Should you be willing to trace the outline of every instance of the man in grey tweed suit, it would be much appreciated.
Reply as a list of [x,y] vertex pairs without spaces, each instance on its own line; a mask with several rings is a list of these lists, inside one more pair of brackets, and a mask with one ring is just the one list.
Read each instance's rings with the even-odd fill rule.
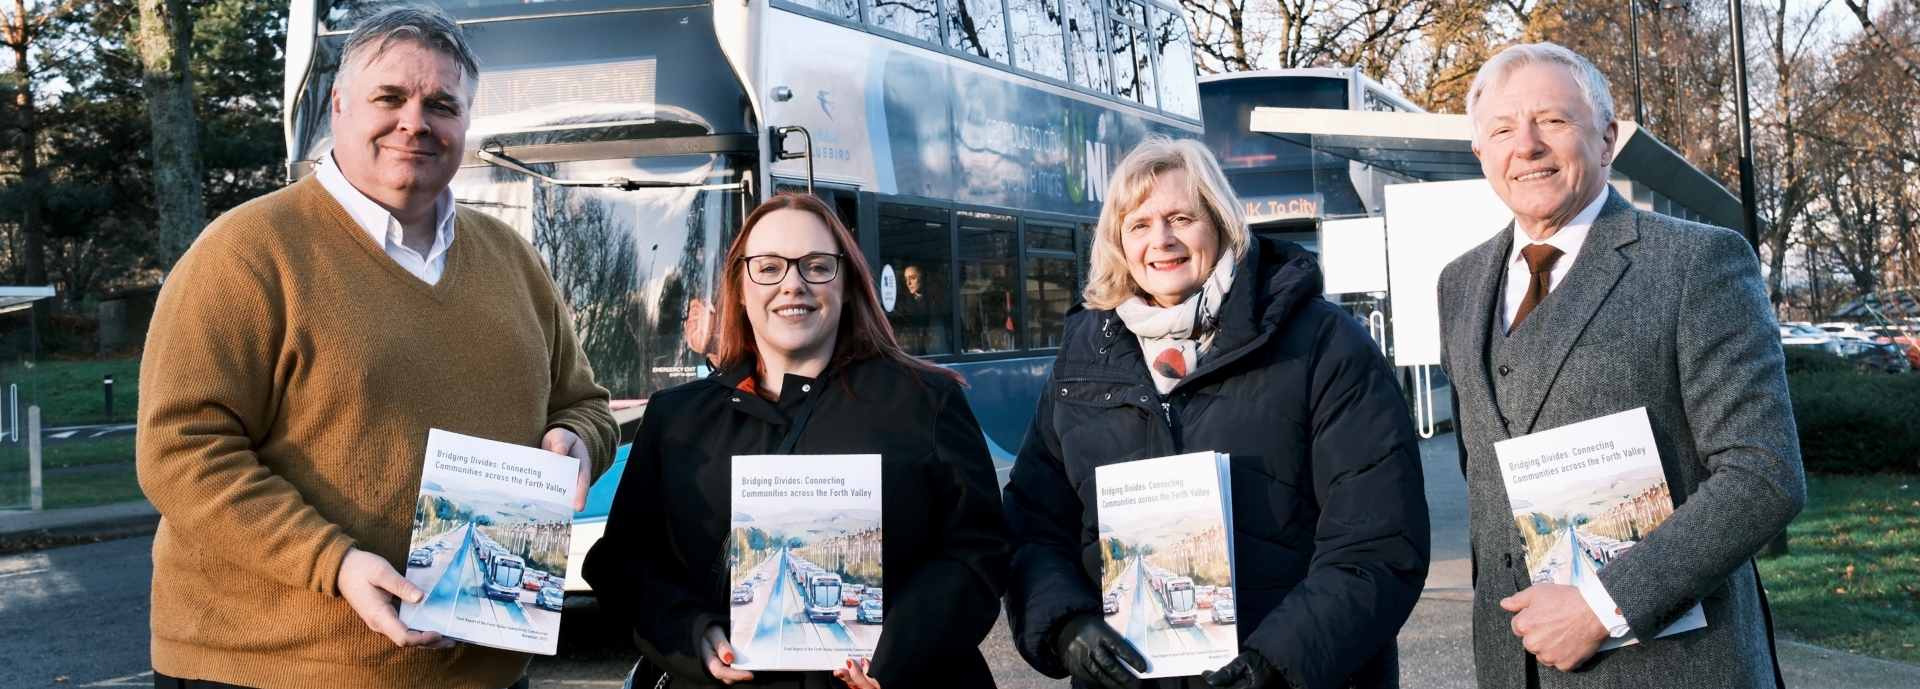
[[[1517,221],[1446,267],[1439,282],[1444,366],[1454,385],[1462,465],[1469,487],[1475,592],[1473,608],[1475,662],[1482,687],[1779,687],[1767,605],[1751,558],[1803,508],[1805,488],[1778,337],[1756,258],[1740,234],[1635,209],[1606,184],[1618,127],[1604,77],[1585,60],[1557,44],[1511,46],[1485,65],[1467,95],[1476,154],[1493,189],[1514,212]],[[1493,447],[1495,442],[1645,406],[1676,509],[1667,520],[1598,573],[1599,588],[1530,583],[1522,547]],[[1705,607],[1706,628],[1654,638],[1697,603]],[[1631,632],[1640,643],[1596,655],[1602,640]]]

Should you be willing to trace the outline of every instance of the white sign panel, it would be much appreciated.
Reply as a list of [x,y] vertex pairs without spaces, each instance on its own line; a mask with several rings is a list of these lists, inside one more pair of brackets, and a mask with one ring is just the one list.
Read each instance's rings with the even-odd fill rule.
[[1388,292],[1387,249],[1384,218],[1357,218],[1344,220],[1329,220],[1321,224],[1319,254],[1325,282],[1325,292],[1329,294]]
[[1437,282],[1444,267],[1465,252],[1490,239],[1512,222],[1513,215],[1483,178],[1458,181],[1392,185],[1384,189],[1392,302],[1393,340],[1396,366],[1440,365],[1440,328],[1437,299]]

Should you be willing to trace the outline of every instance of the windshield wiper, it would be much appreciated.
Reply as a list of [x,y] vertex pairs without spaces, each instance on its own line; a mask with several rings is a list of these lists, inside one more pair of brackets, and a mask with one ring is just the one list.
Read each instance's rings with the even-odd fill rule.
[[679,182],[648,180],[635,180],[623,177],[614,177],[603,180],[571,180],[557,179],[533,170],[524,163],[503,153],[499,143],[489,143],[474,152],[476,157],[487,163],[523,174],[557,186],[576,187],[611,188],[629,191],[664,188],[703,190],[729,190],[740,189],[742,185],[738,182],[715,184],[700,182]]

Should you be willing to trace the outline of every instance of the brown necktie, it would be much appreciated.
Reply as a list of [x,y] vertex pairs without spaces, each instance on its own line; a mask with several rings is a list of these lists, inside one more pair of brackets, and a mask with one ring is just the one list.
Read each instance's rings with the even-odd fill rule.
[[1559,248],[1544,244],[1532,244],[1521,249],[1521,255],[1526,262],[1530,273],[1529,285],[1509,328],[1509,332],[1518,328],[1531,312],[1549,293],[1550,275],[1556,260],[1564,254]]

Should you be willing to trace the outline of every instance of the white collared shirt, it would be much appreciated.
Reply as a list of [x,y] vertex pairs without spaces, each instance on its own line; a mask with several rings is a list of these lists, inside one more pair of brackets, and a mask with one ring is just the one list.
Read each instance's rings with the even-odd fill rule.
[[404,244],[401,224],[384,208],[363,194],[346,179],[329,152],[322,159],[316,169],[318,181],[338,201],[361,228],[402,268],[430,285],[436,284],[442,276],[446,262],[446,253],[454,240],[454,198],[451,189],[443,190],[435,205],[436,232],[434,241],[424,256]]
[[1531,272],[1521,253],[1522,248],[1535,244],[1544,244],[1554,246],[1563,252],[1550,271],[1548,291],[1556,289],[1572,267],[1593,223],[1597,218],[1609,195],[1603,186],[1600,194],[1571,220],[1567,225],[1543,242],[1534,242],[1516,222],[1513,227],[1514,237],[1508,263],[1501,322],[1503,331],[1509,331],[1531,281]]

